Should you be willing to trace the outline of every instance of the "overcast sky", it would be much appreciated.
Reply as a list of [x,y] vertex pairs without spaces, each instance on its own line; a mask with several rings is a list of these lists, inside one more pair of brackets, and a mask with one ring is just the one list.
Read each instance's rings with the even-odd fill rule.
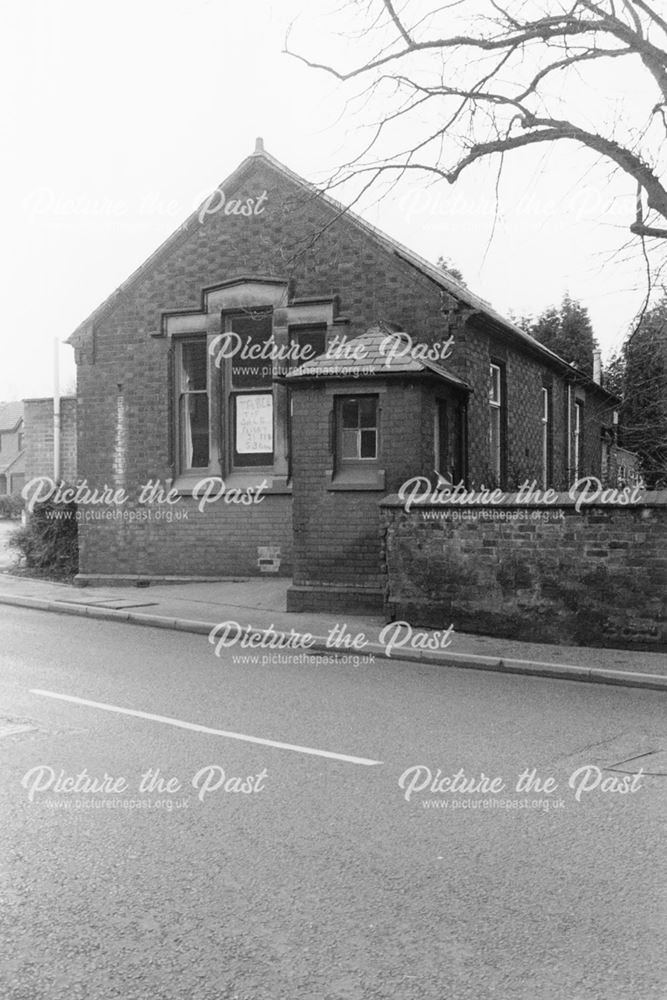
[[[306,178],[320,182],[357,147],[364,116],[345,109],[346,92],[331,79],[306,68],[281,52],[287,25],[299,14],[292,43],[323,56],[341,51],[333,30],[345,30],[345,14],[324,16],[338,5],[331,0],[257,0],[235,3],[212,0],[122,0],[107,4],[80,0],[5,0],[0,14],[2,248],[0,400],[52,394],[52,338],[63,339],[252,151],[256,135],[263,136],[268,151]],[[507,313],[532,314],[560,300],[566,291],[589,307],[596,334],[605,354],[619,345],[642,301],[642,263],[637,253],[616,253],[632,215],[632,189],[577,151],[544,147],[519,153],[507,161],[495,227],[494,165],[474,167],[455,185],[427,186],[423,178],[412,178],[383,200],[367,199],[360,214],[432,261],[442,254],[453,259],[473,289]],[[64,345],[60,351],[65,388],[73,388],[73,351]]]

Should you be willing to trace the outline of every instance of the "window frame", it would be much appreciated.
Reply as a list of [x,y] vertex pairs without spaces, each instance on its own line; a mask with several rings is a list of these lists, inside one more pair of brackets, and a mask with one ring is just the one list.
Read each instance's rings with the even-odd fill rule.
[[[506,411],[506,392],[505,365],[499,361],[491,360],[489,364],[489,390],[488,394],[489,416],[489,472],[495,477],[497,486],[502,488],[505,477]],[[494,425],[497,421],[497,446],[493,448],[493,439]],[[495,391],[497,386],[497,396]]]
[[[436,395],[434,399],[434,469],[441,476],[448,476],[452,482],[466,481],[467,457],[467,409],[465,399],[457,394],[450,395]],[[449,458],[449,468],[442,469],[443,457]]]
[[[261,471],[268,472],[273,469],[274,449],[275,438],[274,431],[275,399],[272,390],[243,389],[230,392],[228,396],[228,439],[226,443],[230,457],[229,469],[231,473],[244,473],[250,470],[254,472]],[[248,396],[267,397],[271,398],[271,452],[243,453],[237,451],[237,421],[238,417],[237,404],[239,398]],[[243,455],[247,457],[253,454],[257,454],[257,461],[240,462],[238,456]],[[222,433],[225,434],[225,426],[223,422]],[[270,462],[265,460],[270,454]]]
[[553,394],[552,387],[544,384],[541,389],[542,411],[541,417],[542,435],[542,486],[545,490],[550,487],[553,476],[552,466],[553,462]]
[[[177,475],[183,477],[191,478],[204,476],[212,471],[213,463],[213,433],[210,364],[209,360],[208,339],[205,331],[198,333],[194,332],[174,339],[174,377],[173,382],[175,426],[175,442],[174,453]],[[183,460],[183,442],[182,405],[183,397],[187,395],[206,395],[207,399],[208,421],[208,464],[204,466],[186,466]],[[182,357],[183,347],[193,343],[200,343],[204,345],[206,362],[206,388],[202,390],[191,390],[183,392],[181,380],[183,368],[182,363]]]
[[[342,388],[333,384],[325,388],[325,394],[330,399],[329,422],[329,451],[332,465],[325,471],[326,487],[328,491],[368,491],[385,492],[386,474],[383,465],[383,407],[382,402],[387,390],[385,384],[367,383]],[[340,416],[344,399],[372,396],[375,401],[376,458],[371,458],[341,460],[339,437]]]
[[[335,427],[334,444],[334,465],[337,470],[377,466],[380,458],[380,407],[378,394],[362,392],[338,394],[334,399],[334,423]],[[353,401],[358,403],[369,400],[374,403],[374,426],[365,427],[359,422],[355,428],[346,428],[357,432],[357,449],[358,455],[354,458],[343,455],[343,434],[346,429],[343,422],[343,407]],[[375,454],[371,456],[361,456],[361,445],[363,430],[373,430],[375,434]],[[361,409],[359,405],[357,420],[361,421]]]
[[[229,475],[238,475],[263,473],[269,475],[273,472],[275,461],[275,451],[276,437],[275,432],[276,400],[272,372],[267,385],[238,386],[234,384],[233,359],[226,359],[222,367],[220,410],[220,431],[224,465]],[[262,395],[271,397],[271,432],[272,448],[271,452],[258,453],[259,461],[243,463],[237,460],[237,455],[250,453],[237,453],[237,399],[241,396]],[[221,319],[221,328],[224,333],[234,332],[234,321],[252,314],[269,320],[269,328],[268,339],[274,338],[274,311],[272,307],[262,306],[254,307],[250,306],[245,308],[231,308],[222,312]],[[273,367],[273,362],[269,359],[250,360],[249,367]]]
[[[160,325],[151,331],[151,337],[168,339],[169,414],[168,449],[171,480],[176,491],[188,496],[202,470],[181,469],[180,441],[182,436],[177,403],[177,345],[183,340],[205,336],[210,354],[208,363],[210,468],[205,475],[223,478],[228,485],[249,486],[260,476],[269,480],[268,490],[273,493],[291,493],[290,426],[290,386],[279,379],[290,360],[281,357],[281,351],[290,347],[290,329],[325,328],[327,345],[337,322],[338,297],[334,295],[299,298],[291,295],[289,278],[247,273],[201,288],[200,308],[162,310]],[[216,357],[216,343],[226,326],[225,317],[262,311],[272,314],[272,339],[277,348],[276,357],[258,362],[272,367],[270,384],[263,391],[271,391],[273,402],[273,452],[271,466],[248,465],[235,464],[230,434],[231,414],[228,403],[230,387],[228,372],[231,359]]]
[[574,399],[573,441],[574,447],[573,464],[575,481],[579,480],[583,475],[584,449],[584,401],[581,399]]

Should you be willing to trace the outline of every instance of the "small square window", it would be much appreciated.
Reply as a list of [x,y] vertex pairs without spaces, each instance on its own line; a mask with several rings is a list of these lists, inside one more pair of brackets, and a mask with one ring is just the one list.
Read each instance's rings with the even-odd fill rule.
[[356,397],[340,397],[337,401],[337,419],[339,430],[337,437],[337,451],[340,461],[347,464],[377,460],[378,456],[378,399],[373,396],[358,396]]

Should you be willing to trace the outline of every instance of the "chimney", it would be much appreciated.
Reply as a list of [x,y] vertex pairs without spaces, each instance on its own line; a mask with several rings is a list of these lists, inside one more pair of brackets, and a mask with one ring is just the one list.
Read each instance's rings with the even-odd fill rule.
[[598,347],[593,350],[593,379],[597,384],[601,384],[602,377],[601,351]]
[[255,144],[254,155],[260,155],[265,152],[263,138],[257,136]]

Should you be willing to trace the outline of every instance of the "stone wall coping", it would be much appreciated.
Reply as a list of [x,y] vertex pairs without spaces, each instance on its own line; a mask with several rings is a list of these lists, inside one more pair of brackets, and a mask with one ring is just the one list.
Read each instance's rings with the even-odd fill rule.
[[[408,513],[414,513],[424,509],[460,510],[464,509],[487,510],[510,508],[544,509],[575,508],[576,497],[571,497],[567,491],[556,492],[556,498],[550,503],[535,501],[518,500],[518,493],[506,493],[502,501],[493,503],[467,502],[440,502],[433,500],[412,503]],[[642,490],[640,500],[630,503],[616,503],[599,499],[586,500],[580,504],[580,512],[593,508],[613,510],[633,510],[651,507],[667,507],[667,489],[661,490]],[[390,494],[378,501],[380,507],[405,509],[405,502],[396,494]],[[473,492],[478,495],[480,491],[476,488]],[[622,489],[618,492],[623,495]]]
[[[53,397],[34,397],[22,400],[23,404],[44,403],[53,403]],[[77,398],[75,395],[63,395],[59,397],[61,403],[63,402],[72,401],[76,402]]]

